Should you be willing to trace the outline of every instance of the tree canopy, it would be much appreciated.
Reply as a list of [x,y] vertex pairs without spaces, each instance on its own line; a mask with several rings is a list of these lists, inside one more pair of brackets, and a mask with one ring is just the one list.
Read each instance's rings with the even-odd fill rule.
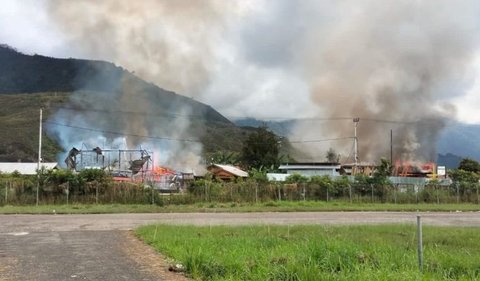
[[463,158],[459,164],[459,165],[458,169],[470,172],[479,173],[480,171],[480,163],[472,159],[468,158]]
[[328,162],[332,163],[336,163],[339,162],[339,157],[340,157],[333,148],[331,148],[327,151],[326,156],[326,158]]
[[265,127],[260,127],[254,132],[250,134],[248,138],[244,141],[243,145],[241,159],[242,157],[242,162],[247,168],[252,169],[250,168],[260,169],[263,167],[269,168],[272,167],[276,167],[279,163],[279,142],[278,138],[275,134],[271,132]]

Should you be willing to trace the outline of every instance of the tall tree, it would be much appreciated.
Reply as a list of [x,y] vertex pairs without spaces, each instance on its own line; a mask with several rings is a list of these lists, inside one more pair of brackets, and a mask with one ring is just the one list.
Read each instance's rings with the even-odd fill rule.
[[268,130],[266,127],[259,127],[255,132],[250,134],[248,138],[244,141],[242,151],[242,161],[245,166],[250,169],[252,168],[259,169],[263,167],[265,168],[276,167],[279,163],[279,141],[276,135]]
[[393,168],[389,160],[385,159],[386,158],[381,158],[380,161],[380,165],[377,166],[373,176],[376,177],[387,177],[391,176]]
[[459,164],[459,165],[458,169],[470,172],[479,173],[480,171],[480,163],[472,159],[467,158],[463,158]]
[[336,151],[332,148],[331,148],[327,151],[326,156],[326,158],[328,162],[332,163],[336,163],[339,162],[340,155],[337,155]]

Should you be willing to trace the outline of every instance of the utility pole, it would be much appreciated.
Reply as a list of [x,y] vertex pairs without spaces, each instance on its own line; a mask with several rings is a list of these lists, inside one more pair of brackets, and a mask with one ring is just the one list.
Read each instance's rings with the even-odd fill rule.
[[357,127],[360,120],[361,119],[357,117],[353,119],[354,125],[354,169],[352,175],[355,175],[357,171],[358,159],[358,146],[357,131]]
[[393,131],[391,128],[390,133],[390,158],[391,166],[393,166]]
[[[42,144],[42,109],[40,109],[39,128],[39,141],[38,156],[37,169],[37,173],[41,172],[40,171],[40,164],[42,160],[41,154]],[[38,174],[37,179],[36,198],[36,206],[38,206],[39,202],[39,194],[40,174]]]

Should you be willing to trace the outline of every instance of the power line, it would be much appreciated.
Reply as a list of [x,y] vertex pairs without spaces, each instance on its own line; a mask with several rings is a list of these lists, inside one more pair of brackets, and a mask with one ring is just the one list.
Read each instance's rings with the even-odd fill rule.
[[226,118],[235,120],[248,119],[253,119],[253,120],[262,122],[263,121],[268,122],[274,120],[281,120],[286,122],[289,121],[328,121],[345,120],[349,120],[353,118],[351,117],[325,117],[327,118],[320,117],[316,117],[296,118],[276,117],[269,117],[261,119],[259,119],[249,116],[239,116],[225,115]]
[[54,106],[50,106],[50,108],[54,108],[59,109],[71,111],[88,112],[94,112],[104,114],[127,114],[131,115],[154,116],[160,117],[179,118],[203,118],[206,116],[200,115],[193,115],[181,114],[166,112],[158,113],[146,112],[132,111],[120,110],[102,109],[88,108],[70,107]]
[[54,125],[84,130],[103,133],[110,134],[125,136],[130,136],[134,137],[151,139],[162,140],[174,141],[185,142],[189,142],[202,143],[198,140],[190,139],[180,139],[165,137],[150,136],[142,135],[127,133],[111,131],[105,130],[95,129],[77,126],[67,124],[63,124],[51,121],[46,121],[45,123]]
[[[145,112],[121,110],[103,109],[73,107],[71,107],[50,105],[49,108],[53,108],[72,111],[85,112],[94,112],[104,114],[125,114],[147,116],[165,117],[173,119],[176,118],[185,118],[206,119],[206,115],[192,114],[181,114],[169,112],[153,113],[155,112]],[[318,117],[296,118],[274,117],[266,118],[261,120],[247,116],[223,116],[228,119],[252,119],[256,121],[264,121],[266,122],[274,120],[283,120],[274,122],[282,124],[282,121],[286,122],[290,121],[297,122],[301,121],[304,122],[314,122],[337,121],[351,120],[355,117],[339,116],[341,117]],[[439,122],[435,119],[401,120],[398,120],[375,118],[360,117],[360,120],[365,121],[372,122],[396,124],[410,124],[434,122]],[[452,124],[447,126],[457,126]]]
[[305,143],[322,142],[335,141],[339,140],[354,139],[354,137],[342,137],[338,138],[323,139],[311,140],[304,140],[290,141],[290,143]]
[[[129,133],[117,132],[113,131],[96,129],[77,126],[50,121],[45,121],[44,123],[50,124],[58,126],[66,127],[83,130],[103,133],[110,134],[125,136],[130,136],[134,137],[161,140],[177,141],[182,142],[192,142],[201,143],[201,140],[187,139],[181,139],[165,137],[151,136],[142,135]],[[354,137],[343,137],[339,138],[322,139],[310,140],[306,140],[288,141],[291,143],[310,143],[321,142],[334,141],[350,139]]]
[[366,121],[382,123],[402,124],[412,124],[421,123],[432,122],[436,120],[426,119],[421,119],[409,121],[399,120],[378,119],[372,118],[360,118],[361,121]]

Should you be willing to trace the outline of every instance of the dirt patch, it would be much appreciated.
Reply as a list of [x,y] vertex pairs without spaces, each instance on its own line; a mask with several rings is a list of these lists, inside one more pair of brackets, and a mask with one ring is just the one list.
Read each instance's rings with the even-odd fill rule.
[[15,270],[15,265],[18,261],[14,258],[11,258],[3,256],[0,253],[0,281],[11,281],[16,280],[16,278],[14,274]]
[[146,244],[134,235],[133,231],[126,232],[126,243],[123,248],[126,255],[135,261],[138,265],[141,271],[147,272],[152,275],[157,276],[165,280],[180,281],[190,281],[193,280],[188,278],[182,273],[169,271],[169,267],[173,264],[173,261],[155,251],[153,248]]

